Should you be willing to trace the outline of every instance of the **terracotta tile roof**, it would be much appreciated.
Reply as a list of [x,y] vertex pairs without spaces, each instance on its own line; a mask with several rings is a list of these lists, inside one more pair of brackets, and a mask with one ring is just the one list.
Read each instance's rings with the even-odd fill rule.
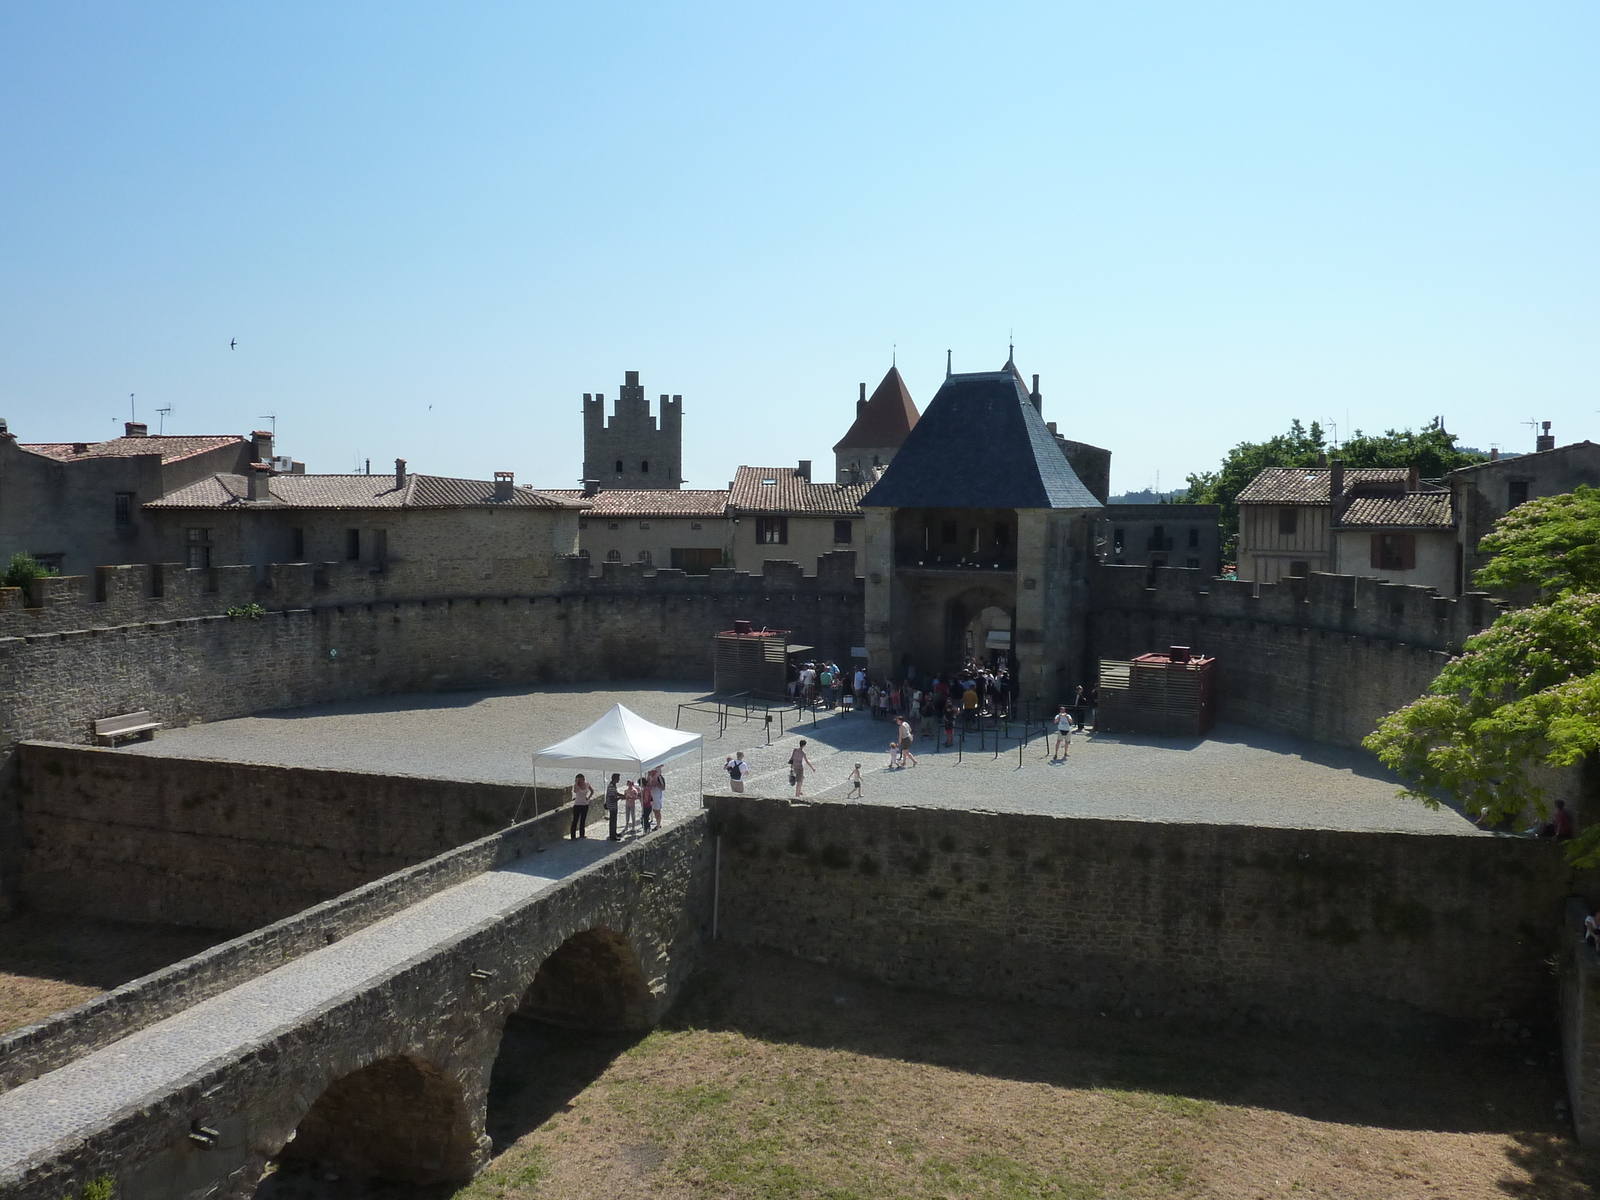
[[77,461],[92,458],[128,457],[160,453],[163,463],[171,463],[223,447],[249,447],[250,439],[229,435],[201,436],[156,436],[122,437],[99,442],[83,443],[85,450],[77,451],[75,443],[19,443],[19,449],[62,461]]
[[[1325,467],[1269,468],[1262,471],[1236,498],[1239,504],[1275,504],[1314,505],[1330,503],[1330,469]],[[1360,484],[1397,484],[1403,488],[1409,477],[1408,468],[1346,468],[1344,490],[1346,496]]]
[[722,519],[730,496],[728,490],[660,489],[603,489],[588,498],[579,489],[555,489],[546,494],[569,500],[589,500],[589,515],[601,517],[648,518],[705,518]]
[[1425,491],[1392,496],[1357,497],[1350,501],[1338,523],[1340,528],[1393,527],[1443,529],[1453,528],[1455,524],[1450,493],[1443,491]]
[[919,413],[897,368],[893,366],[868,400],[845,435],[833,448],[836,452],[848,448],[881,448],[898,449],[919,419]]
[[279,508],[387,509],[453,508],[479,505],[557,510],[586,508],[587,504],[524,487],[514,488],[510,501],[495,501],[493,482],[450,478],[411,473],[404,486],[397,486],[393,475],[344,475],[274,474],[269,485],[272,501],[248,502],[248,482],[238,474],[216,474],[142,506],[146,508],[213,509],[248,505],[254,509]]
[[871,485],[866,483],[846,484],[807,482],[795,467],[770,468],[741,466],[737,470],[729,496],[728,512],[765,512],[795,515],[851,517],[860,515],[860,500]]

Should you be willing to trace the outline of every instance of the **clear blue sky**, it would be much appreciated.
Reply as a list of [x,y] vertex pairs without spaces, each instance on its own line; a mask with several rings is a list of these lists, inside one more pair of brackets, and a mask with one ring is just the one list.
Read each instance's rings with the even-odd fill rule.
[[580,397],[639,369],[648,394],[683,393],[690,485],[722,486],[736,465],[826,460],[852,415],[858,381],[881,378],[893,348],[919,405],[936,391],[949,347],[958,370],[998,368],[1014,328],[1020,369],[1042,374],[1046,413],[1071,436],[1112,448],[1114,489],[1165,485],[1301,415],[1368,429],[1421,424],[1440,412],[1468,443],[1530,450],[1529,419],[1552,419],[1560,442],[1600,436],[1600,137],[1600,6],[1589,1],[1530,5],[603,5],[6,4],[0,15],[0,413],[24,441],[93,439],[118,432],[134,391],[142,420],[168,405],[167,432],[246,432],[276,413],[281,447],[321,472],[403,456],[425,471],[573,486],[581,467]]

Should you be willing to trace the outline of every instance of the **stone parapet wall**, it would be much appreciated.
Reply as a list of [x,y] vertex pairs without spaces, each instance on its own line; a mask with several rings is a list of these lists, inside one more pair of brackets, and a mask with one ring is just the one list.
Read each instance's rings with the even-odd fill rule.
[[567,831],[567,814],[555,812],[525,821],[335,897],[95,997],[85,1003],[0,1038],[0,1091],[7,1090],[315,949],[323,947],[442,890],[560,840]]
[[703,576],[635,563],[603,563],[599,574],[591,576],[589,560],[576,555],[488,561],[469,575],[420,563],[395,563],[380,571],[354,562],[283,564],[186,569],[175,563],[98,567],[92,576],[61,576],[37,580],[28,588],[0,588],[0,638],[217,615],[252,603],[270,611],[426,600],[598,596],[751,598],[777,592],[833,597],[861,596],[862,582],[856,578],[854,551],[838,551],[816,559],[816,575],[807,578],[799,562],[769,561],[760,575],[720,567]]
[[568,791],[360,772],[125,754],[109,749],[31,742],[19,746],[17,793],[23,838],[16,889],[27,908],[98,919],[185,925],[240,932],[279,919],[504,828],[517,816],[529,817],[566,803]]
[[1125,659],[1178,644],[1217,658],[1220,718],[1336,745],[1358,746],[1382,717],[1421,695],[1452,655],[1503,611],[1485,593],[1442,599],[1429,589],[1349,576],[1317,575],[1272,585],[1216,579],[1188,569],[1100,566],[1091,570],[1092,605],[1089,618],[1090,674],[1100,659]]
[[1542,840],[1102,820],[711,796],[712,831],[721,835],[720,936],[860,972],[894,984],[1131,1013],[1322,1026],[1553,1019],[1549,965],[1563,900],[1577,880],[1558,846]]

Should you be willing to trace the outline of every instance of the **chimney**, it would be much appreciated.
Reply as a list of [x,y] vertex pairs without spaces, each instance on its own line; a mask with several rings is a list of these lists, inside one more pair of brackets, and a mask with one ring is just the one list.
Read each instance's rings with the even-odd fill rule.
[[1042,396],[1039,384],[1039,376],[1037,373],[1033,375],[1033,386],[1030,398],[1037,412],[1042,416]]
[[148,431],[147,424],[133,421],[125,422],[125,436],[130,438],[135,437],[148,437]]
[[860,382],[860,392],[857,404],[857,413],[858,417],[863,413],[867,402],[865,387],[865,382]]
[[1555,449],[1555,440],[1551,432],[1551,421],[1543,421],[1542,426],[1543,433],[1536,438],[1536,453]]
[[0,417],[0,439],[7,439],[13,436],[9,431],[6,419]]
[[584,497],[593,497],[599,492],[599,481],[596,479],[582,479],[583,491]]
[[499,502],[510,501],[514,495],[514,473],[510,471],[495,471],[494,476],[494,499]]
[[1420,491],[1420,466],[1416,463],[1411,463],[1408,470],[1407,491],[1413,493]]
[[270,431],[257,430],[253,432],[251,436],[254,448],[254,461],[259,462],[267,461],[273,458],[274,444],[274,434]]
[[811,483],[812,465],[812,460],[798,460],[798,473],[807,483]]
[[395,472],[396,488],[402,488],[406,485],[407,473],[406,460],[398,457],[395,461]]
[[1339,458],[1333,458],[1329,466],[1329,497],[1335,508],[1335,521],[1338,517],[1338,509],[1344,493],[1344,461]]
[[272,475],[272,468],[269,462],[256,462],[249,465],[248,474],[248,500],[253,501],[267,501],[273,498],[270,491],[270,482]]
[[1498,461],[1499,457],[1499,451],[1498,447],[1491,447],[1489,454],[1489,461],[1492,462]]

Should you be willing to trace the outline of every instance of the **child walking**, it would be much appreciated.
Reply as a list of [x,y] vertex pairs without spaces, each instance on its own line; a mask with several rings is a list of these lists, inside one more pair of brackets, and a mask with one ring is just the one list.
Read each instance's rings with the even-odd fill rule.
[[856,763],[848,778],[851,786],[846,798],[859,798],[863,797],[862,786],[861,763]]

